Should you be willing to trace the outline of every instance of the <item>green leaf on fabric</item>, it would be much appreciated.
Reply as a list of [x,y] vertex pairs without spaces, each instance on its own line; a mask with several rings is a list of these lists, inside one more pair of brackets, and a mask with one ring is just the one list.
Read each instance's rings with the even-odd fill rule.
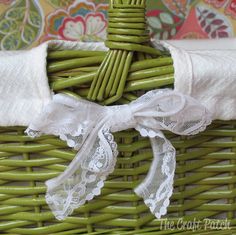
[[10,33],[6,35],[2,38],[1,43],[1,47],[5,50],[17,50],[20,46],[21,40],[21,36],[20,32],[15,31],[15,32]]
[[6,34],[10,31],[13,31],[17,29],[17,25],[19,25],[14,21],[7,19],[2,19],[0,22],[0,33],[5,35]]
[[38,38],[41,31],[43,15],[42,17],[42,10],[41,10],[37,0],[19,0],[14,2],[0,17],[0,50],[16,50],[26,48],[28,47]]
[[32,43],[35,37],[35,31],[28,25],[27,24],[24,28],[24,31],[23,31],[21,36],[23,41],[28,44]]
[[6,18],[13,20],[23,20],[25,14],[26,8],[24,7],[17,7],[15,8],[10,8],[6,13]]
[[28,23],[32,26],[39,28],[40,28],[42,22],[42,18],[38,13],[37,11],[31,11],[29,15]]

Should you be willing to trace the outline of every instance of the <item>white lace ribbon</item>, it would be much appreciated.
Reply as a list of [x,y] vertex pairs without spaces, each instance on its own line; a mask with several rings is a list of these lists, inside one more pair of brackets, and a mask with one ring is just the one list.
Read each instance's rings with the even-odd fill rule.
[[72,213],[74,209],[82,205],[87,201],[91,200],[94,196],[99,195],[105,180],[109,174],[113,172],[118,154],[117,146],[111,133],[131,128],[135,128],[142,136],[150,138],[152,146],[154,158],[150,169],[147,176],[144,180],[135,190],[136,194],[143,198],[145,203],[156,217],[159,218],[167,212],[168,203],[173,190],[173,183],[175,168],[175,150],[171,143],[167,140],[161,130],[168,130],[174,133],[182,135],[192,135],[204,130],[211,122],[211,116],[204,106],[198,103],[195,99],[172,90],[165,89],[163,90],[155,90],[148,92],[128,105],[110,106],[102,106],[82,99],[78,100],[69,96],[60,94],[54,96],[53,101],[47,105],[39,117],[27,128],[26,133],[33,137],[43,134],[53,134],[58,136],[63,140],[67,141],[68,146],[75,148],[78,152],[74,159],[63,173],[56,177],[47,181],[46,201],[57,219],[62,220]]

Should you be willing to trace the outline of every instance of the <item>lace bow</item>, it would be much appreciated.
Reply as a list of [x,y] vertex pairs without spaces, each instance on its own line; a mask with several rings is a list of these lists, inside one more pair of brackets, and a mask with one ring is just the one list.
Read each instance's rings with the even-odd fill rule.
[[211,121],[211,116],[204,106],[198,103],[195,99],[172,90],[166,89],[162,90],[155,90],[148,92],[136,100],[127,105],[111,106],[103,106],[84,100],[78,100],[67,95],[59,94],[54,96],[52,102],[47,105],[39,117],[30,125],[26,131],[27,134],[33,137],[43,134],[52,134],[57,135],[63,140],[67,141],[67,145],[79,151],[66,170],[57,177],[51,179],[46,182],[47,187],[46,200],[57,219],[62,220],[73,212],[74,209],[82,205],[87,201],[91,200],[95,195],[99,195],[105,180],[109,174],[113,172],[116,162],[116,158],[118,154],[117,146],[111,133],[131,128],[135,128],[142,136],[150,138],[154,157],[152,164],[147,176],[142,183],[135,188],[135,193],[144,199],[145,204],[149,207],[152,213],[158,218],[166,214],[170,196],[172,195],[174,174],[175,170],[175,150],[171,143],[166,139],[161,130],[168,130],[174,133],[182,135],[192,135],[204,130]]

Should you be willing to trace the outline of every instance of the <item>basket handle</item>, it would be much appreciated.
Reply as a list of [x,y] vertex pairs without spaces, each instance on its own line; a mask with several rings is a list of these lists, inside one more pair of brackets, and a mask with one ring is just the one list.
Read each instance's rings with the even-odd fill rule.
[[145,53],[155,57],[161,55],[160,51],[153,48],[149,45],[149,33],[147,29],[147,25],[145,16],[146,0],[110,0],[110,5],[108,13],[109,20],[107,41],[104,44],[110,49],[100,66],[94,78],[89,91],[88,99],[95,101],[101,101],[105,104],[109,104],[118,100],[122,97],[128,74],[131,64],[135,59],[141,60],[145,59]]

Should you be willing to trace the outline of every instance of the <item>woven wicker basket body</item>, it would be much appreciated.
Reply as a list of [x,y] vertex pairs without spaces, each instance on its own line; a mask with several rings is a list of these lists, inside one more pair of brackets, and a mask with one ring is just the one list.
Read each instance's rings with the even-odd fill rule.
[[[236,205],[235,200],[236,190],[235,186],[236,178],[236,121],[228,122],[216,121],[204,133],[191,137],[182,137],[169,133],[165,133],[177,150],[177,164],[175,188],[166,218],[177,225],[173,229],[164,219],[158,220],[151,214],[141,199],[134,194],[133,189],[147,174],[152,158],[152,152],[149,140],[141,137],[135,130],[129,130],[115,134],[115,138],[118,144],[119,155],[115,171],[110,176],[106,182],[101,195],[78,209],[64,221],[57,221],[49,209],[44,199],[46,188],[44,182],[62,172],[77,152],[67,147],[66,143],[53,136],[44,136],[34,139],[24,135],[24,127],[1,128],[0,139],[0,228],[1,234],[173,234],[177,233],[186,234],[199,234],[201,231],[192,232],[193,229],[181,226],[180,218],[189,221],[200,220],[202,225],[201,229],[205,231],[206,219],[221,218],[222,222],[227,218],[230,223],[231,230],[218,231],[219,234],[233,234],[233,227],[236,223],[235,215]],[[125,61],[124,66],[129,65],[121,74],[119,84],[113,87],[120,91],[112,98],[114,94],[108,92],[106,99],[97,92],[98,96],[93,96],[96,85],[94,77],[99,81],[99,74],[106,78],[106,73],[101,69],[106,65],[99,67],[100,63],[105,60],[109,53],[101,52],[50,52],[48,58],[48,72],[51,86],[55,92],[61,92],[109,104],[113,103],[120,104],[128,103],[137,97],[140,92],[158,88],[171,87],[173,82],[173,71],[172,60],[167,56],[160,56],[147,47],[145,32],[139,41],[130,48],[123,50]],[[135,25],[142,25],[144,1],[126,1],[122,6],[122,1],[113,1],[110,13],[109,35],[107,44],[116,54],[110,54],[110,63],[105,71],[112,72],[111,68],[116,68],[116,61],[123,46],[132,46],[128,39],[137,40],[136,34],[141,33],[133,31],[127,38],[117,37],[116,27],[121,35],[126,35],[126,30],[123,34],[119,27],[123,27],[123,22],[127,18],[126,13],[132,14],[128,27],[132,28],[132,19],[140,23]],[[212,222],[212,227],[206,227],[210,234],[215,234],[216,228]],[[136,50],[137,43],[144,44],[143,48]],[[117,45],[116,38],[123,42]],[[118,19],[118,26],[114,22]],[[98,88],[103,86],[99,83]]]

